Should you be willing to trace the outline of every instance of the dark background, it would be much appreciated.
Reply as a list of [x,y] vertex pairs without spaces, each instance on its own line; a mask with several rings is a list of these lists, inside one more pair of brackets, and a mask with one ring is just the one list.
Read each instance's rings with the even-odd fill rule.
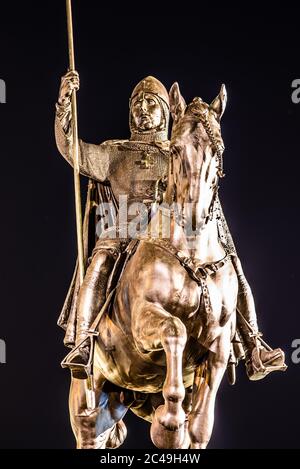
[[[168,87],[177,80],[187,101],[199,94],[205,101],[213,100],[224,81],[228,92],[228,104],[222,123],[225,146],[225,177],[221,186],[221,199],[247,277],[255,295],[260,325],[268,342],[285,350],[289,367],[286,373],[275,373],[262,381],[254,383],[247,380],[243,363],[238,368],[238,383],[232,389],[224,379],[217,398],[215,427],[209,448],[277,448],[299,447],[299,388],[300,366],[291,362],[292,340],[300,337],[299,306],[299,251],[299,134],[300,104],[293,104],[291,82],[300,76],[298,19],[300,10],[290,8],[230,7],[203,9],[184,15],[178,6],[167,14],[149,4],[146,13],[104,9],[101,2],[73,0],[76,60],[81,79],[81,89],[78,95],[80,137],[89,142],[98,143],[108,138],[128,138],[128,99],[135,84],[148,74],[156,76]],[[63,335],[56,322],[73,270],[76,248],[72,171],[56,149],[53,130],[54,109],[60,78],[68,65],[65,8],[64,1],[22,2],[1,7],[0,28],[0,77],[7,83],[7,104],[0,104],[1,198],[1,302],[0,337],[7,343],[7,363],[0,365],[0,448],[74,448],[74,443],[68,416],[68,373],[60,368],[60,362],[66,352],[62,343]],[[148,424],[127,413],[128,436],[124,448],[151,448]]]

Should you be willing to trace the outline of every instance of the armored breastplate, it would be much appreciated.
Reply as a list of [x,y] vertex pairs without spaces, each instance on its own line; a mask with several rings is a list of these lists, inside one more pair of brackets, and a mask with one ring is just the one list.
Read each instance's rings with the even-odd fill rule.
[[154,198],[156,180],[167,174],[168,166],[168,151],[157,146],[146,143],[128,141],[118,145],[110,165],[109,173],[110,173],[109,179],[111,184],[114,195],[118,199],[120,195],[128,195],[128,203],[139,202],[150,203]]

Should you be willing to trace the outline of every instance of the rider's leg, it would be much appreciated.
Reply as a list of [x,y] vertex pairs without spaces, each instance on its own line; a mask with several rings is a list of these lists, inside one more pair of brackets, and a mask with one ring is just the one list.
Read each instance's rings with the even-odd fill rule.
[[[239,287],[237,303],[237,308],[242,317],[237,313],[237,327],[245,350],[246,366],[247,372],[249,379],[254,380],[261,379],[266,376],[268,372],[276,370],[285,369],[284,362],[284,354],[281,349],[267,350],[259,343],[259,332],[254,300],[251,289],[243,272],[240,260],[236,257],[232,258],[238,278]],[[248,322],[252,329],[250,330],[243,318]]]
[[106,292],[108,279],[114,264],[116,255],[115,257],[111,251],[103,249],[96,252],[89,267],[88,268],[82,285],[80,291],[78,299],[77,319],[76,344],[77,344],[85,338],[92,323],[95,319],[106,298]]
[[74,378],[84,379],[87,378],[86,371],[84,367],[88,363],[90,352],[90,340],[83,341],[88,337],[88,332],[97,315],[104,304],[106,299],[106,293],[108,280],[118,254],[117,248],[115,249],[96,249],[90,265],[87,270],[83,283],[80,289],[77,306],[77,324],[75,349],[69,354],[68,359],[70,369]]

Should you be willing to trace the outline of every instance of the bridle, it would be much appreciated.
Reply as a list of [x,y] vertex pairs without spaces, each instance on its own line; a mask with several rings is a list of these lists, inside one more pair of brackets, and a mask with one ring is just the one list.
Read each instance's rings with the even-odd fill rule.
[[[190,111],[194,116],[198,120],[201,122],[208,136],[213,148],[214,148],[218,163],[217,167],[217,171],[218,179],[226,176],[223,171],[223,157],[224,147],[218,143],[215,137],[208,117],[209,113],[200,112],[200,113],[194,111],[191,106]],[[208,211],[209,213],[206,219],[206,224],[209,220],[212,221],[213,217],[214,204],[218,194],[219,185],[217,180],[214,186],[214,190],[211,202]],[[195,102],[196,97],[192,102]]]
[[[218,185],[219,179],[225,177],[223,170],[223,157],[224,147],[218,143],[215,137],[208,117],[209,113],[207,112],[200,112],[196,109],[193,109],[193,105],[188,108],[197,122],[198,120],[203,126],[206,132],[210,142],[216,154],[212,155],[217,157],[217,179],[214,185],[212,199],[208,211],[208,215],[205,220],[205,224],[213,219],[214,207],[218,195],[219,183]],[[155,194],[155,201],[160,204],[162,200],[162,195],[166,189],[167,185],[167,179],[161,178],[156,181]],[[181,227],[185,227],[184,222],[176,217],[177,218],[177,222]],[[173,163],[171,158],[170,165],[171,163],[171,175],[173,172]],[[174,191],[170,200],[174,201],[175,194]],[[197,104],[197,98],[194,98],[193,103]]]
[[[214,136],[208,116],[210,114],[207,112],[196,112],[191,105],[190,110],[194,117],[201,122],[205,130],[214,149],[217,157],[218,165],[217,167],[218,171],[218,177],[221,178],[225,177],[223,170],[223,157],[224,147],[218,143]],[[198,98],[194,98],[193,103],[197,103]]]
[[216,140],[214,135],[208,118],[207,115],[203,115],[203,119],[201,116],[200,120],[202,124],[205,129],[211,143],[215,150],[217,158],[218,164],[217,168],[218,170],[218,177],[221,178],[225,177],[225,175],[223,171],[223,157],[224,147],[221,146]]

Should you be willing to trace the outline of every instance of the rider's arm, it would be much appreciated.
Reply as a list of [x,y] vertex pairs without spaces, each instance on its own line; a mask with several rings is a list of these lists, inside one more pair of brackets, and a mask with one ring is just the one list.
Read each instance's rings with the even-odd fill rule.
[[[80,173],[98,181],[103,181],[107,179],[109,167],[109,147],[105,143],[97,145],[86,143],[79,139],[79,165]],[[55,129],[55,135],[57,147],[62,156],[73,166],[72,145],[71,107],[70,103],[65,105],[56,104]]]
[[[58,102],[56,105],[55,128],[55,136],[58,149],[63,157],[73,166],[72,145],[72,115],[71,100],[72,92],[79,91],[79,74],[75,71],[69,71],[62,77],[59,91]],[[79,165],[80,173],[98,181],[103,181],[107,179],[109,166],[109,148],[105,143],[100,145],[88,144],[79,139]]]

